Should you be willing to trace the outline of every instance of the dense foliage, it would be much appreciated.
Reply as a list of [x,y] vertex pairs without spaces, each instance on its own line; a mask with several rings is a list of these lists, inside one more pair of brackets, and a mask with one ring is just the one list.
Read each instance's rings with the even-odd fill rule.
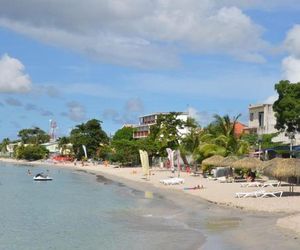
[[215,120],[205,128],[204,128],[202,132],[198,134],[199,140],[198,138],[199,143],[198,147],[194,150],[193,154],[195,159],[199,162],[210,156],[215,155],[220,155],[224,156],[233,155],[243,155],[249,153],[249,146],[248,142],[235,136],[234,131],[236,123],[240,115],[239,115],[231,120],[228,115],[222,117],[218,115],[214,115]]
[[76,126],[71,132],[70,135],[70,141],[73,145],[73,149],[76,157],[78,159],[82,159],[84,156],[84,151],[82,146],[84,145],[86,146],[88,158],[97,158],[97,152],[99,148],[100,144],[106,144],[110,141],[107,135],[102,129],[101,125],[101,121],[94,119],[93,119],[86,122]]
[[278,95],[278,100],[274,103],[273,108],[276,118],[276,129],[283,131],[295,133],[296,132],[300,132],[300,83],[291,83],[287,81],[281,81],[274,86],[277,91]]
[[160,156],[165,156],[166,154],[166,148],[170,148],[174,150],[179,148],[180,140],[182,139],[182,135],[180,134],[180,130],[184,128],[185,124],[186,123],[177,117],[181,114],[180,113],[172,112],[171,113],[158,115],[157,121],[155,125],[152,125],[150,129],[149,142],[153,142],[151,143],[157,142],[157,149]]
[[46,132],[41,129],[37,127],[33,127],[35,128],[24,129],[20,130],[18,134],[18,135],[21,139],[22,143],[27,144],[39,144],[49,142],[50,138],[50,137]]
[[40,145],[26,145],[28,146],[20,145],[22,146],[17,146],[15,150],[15,157],[18,159],[33,160],[37,160],[46,158],[48,156],[49,152],[46,148]]
[[8,146],[10,142],[9,138],[4,138],[1,143],[0,146],[0,151],[4,153],[8,152],[7,151],[7,146]]
[[242,139],[247,142],[248,142],[252,149],[258,149],[260,143],[261,149],[264,149],[271,148],[282,145],[282,143],[280,142],[273,142],[272,139],[277,136],[278,136],[278,133],[273,133],[271,134],[265,134],[260,137],[256,134],[246,134],[242,136]]

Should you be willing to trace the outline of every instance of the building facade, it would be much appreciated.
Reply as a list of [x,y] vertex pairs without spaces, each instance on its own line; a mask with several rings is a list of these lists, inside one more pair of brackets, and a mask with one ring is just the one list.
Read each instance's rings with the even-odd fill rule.
[[[136,125],[134,126],[135,130],[133,136],[133,138],[137,139],[144,138],[148,137],[148,136],[150,133],[150,127],[155,124],[156,124],[158,116],[160,115],[164,115],[171,114],[168,112],[163,112],[159,113],[155,113],[139,117],[139,125]],[[188,117],[188,113],[182,112],[181,111],[177,117],[177,118],[183,121],[187,121]],[[187,133],[187,128],[182,128],[184,129],[178,129],[178,132],[183,135]]]
[[[276,119],[272,104],[259,104],[255,105],[249,105],[249,125],[248,129],[247,129],[249,133],[261,135],[266,134],[278,133],[279,132],[275,127],[276,123]],[[280,133],[280,134],[272,139],[272,141],[277,142],[289,143],[291,142],[291,138],[284,133]],[[292,142],[293,145],[296,145],[300,143],[300,136],[298,132]]]

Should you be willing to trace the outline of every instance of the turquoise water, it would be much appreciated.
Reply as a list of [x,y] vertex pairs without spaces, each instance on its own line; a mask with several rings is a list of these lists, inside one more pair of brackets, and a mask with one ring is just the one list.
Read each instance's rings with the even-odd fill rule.
[[291,233],[279,230],[274,226],[277,218],[269,215],[244,213],[238,210],[223,208],[193,199],[180,199],[176,201],[172,198],[172,194],[156,194],[154,190],[139,191],[90,173],[54,168],[49,168],[49,174],[54,180],[50,182],[35,182],[27,172],[29,168],[33,175],[41,171],[47,172],[47,168],[43,167],[18,166],[0,163],[0,249],[8,250],[13,249],[31,250],[40,249],[153,249],[279,249],[299,249],[299,239]]
[[[195,232],[174,224],[167,219],[162,221],[161,218],[176,213],[176,208],[170,204],[163,204],[155,199],[147,199],[143,192],[136,191],[114,182],[82,172],[51,168],[49,173],[53,178],[53,182],[34,182],[31,175],[27,175],[27,169],[31,169],[33,175],[41,171],[47,172],[45,168],[22,166],[2,165],[0,167],[0,197],[1,201],[0,212],[1,216],[0,239],[0,249],[156,249],[165,244],[167,249],[174,249],[177,240],[187,235],[189,242],[185,248],[190,249],[199,243]],[[168,211],[162,212],[162,206],[166,206]],[[152,217],[155,213],[162,216]]]

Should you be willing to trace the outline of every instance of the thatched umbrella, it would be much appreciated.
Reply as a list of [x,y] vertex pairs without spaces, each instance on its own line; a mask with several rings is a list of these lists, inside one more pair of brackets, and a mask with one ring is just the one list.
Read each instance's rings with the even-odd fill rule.
[[223,162],[224,157],[219,155],[216,155],[212,156],[202,161],[202,165],[208,165],[217,166],[222,160]]
[[236,156],[229,156],[225,158],[222,161],[217,164],[218,166],[223,167],[229,167],[227,166],[231,167],[233,163],[239,160],[240,159]]
[[[272,176],[276,178],[281,181],[282,178],[296,177],[300,177],[300,159],[288,158],[274,158],[273,160],[267,161],[264,165],[263,170],[264,174]],[[290,189],[291,191],[291,186]],[[292,190],[293,192],[293,187]]]
[[246,157],[232,163],[232,167],[239,168],[256,169],[261,168],[262,164],[262,161],[257,158],[254,158]]
[[273,158],[273,159],[266,161],[264,161],[261,167],[262,170],[264,171],[268,171],[267,169],[271,168],[276,166],[276,167],[280,165],[281,164],[283,159],[281,158]]

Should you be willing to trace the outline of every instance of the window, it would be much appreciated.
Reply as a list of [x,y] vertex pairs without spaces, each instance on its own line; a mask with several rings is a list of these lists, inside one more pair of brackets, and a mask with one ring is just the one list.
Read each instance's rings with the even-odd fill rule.
[[253,121],[254,117],[254,113],[250,113],[250,121]]
[[259,112],[259,127],[264,127],[264,112]]

